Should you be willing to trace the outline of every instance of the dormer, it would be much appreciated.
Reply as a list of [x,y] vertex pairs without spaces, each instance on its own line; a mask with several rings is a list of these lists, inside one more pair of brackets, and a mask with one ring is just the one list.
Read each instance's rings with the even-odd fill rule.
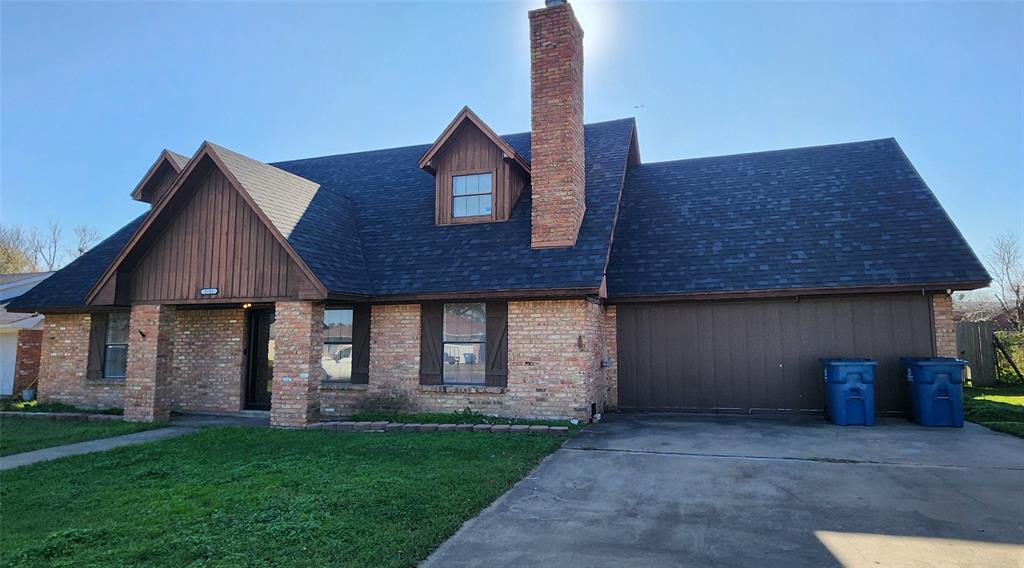
[[189,158],[166,149],[164,149],[131,194],[132,199],[154,205],[165,193],[189,161]]
[[435,223],[442,225],[507,221],[519,197],[530,179],[530,165],[506,142],[492,130],[468,107],[464,107],[420,160],[419,167],[435,176]]

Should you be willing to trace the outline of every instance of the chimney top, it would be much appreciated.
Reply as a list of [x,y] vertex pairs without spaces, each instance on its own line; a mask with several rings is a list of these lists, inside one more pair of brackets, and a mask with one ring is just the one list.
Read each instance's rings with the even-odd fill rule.
[[551,7],[560,5],[568,3],[567,2],[567,0],[545,0],[545,7]]

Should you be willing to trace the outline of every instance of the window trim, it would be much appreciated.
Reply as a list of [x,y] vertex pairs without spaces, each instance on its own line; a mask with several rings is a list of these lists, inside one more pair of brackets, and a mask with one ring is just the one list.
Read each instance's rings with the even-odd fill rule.
[[[354,364],[354,335],[356,311],[354,306],[346,305],[339,305],[337,306],[325,306],[324,311],[324,324],[327,312],[333,310],[348,310],[352,312],[352,323],[353,335],[347,340],[330,340],[324,334],[322,345],[350,345],[350,357]],[[320,381],[326,384],[341,384],[345,385],[352,384],[353,369],[350,369],[350,375],[348,379],[337,379],[325,378]],[[321,358],[322,356],[322,348],[321,350]]]
[[[130,312],[126,311],[112,311],[103,313],[103,317],[106,318],[100,369],[102,379],[121,381],[126,380],[127,374],[127,357],[128,345],[127,337],[125,342],[110,342],[108,338],[110,333],[110,320],[112,315],[117,314],[124,314],[128,316],[128,338],[131,334],[131,321]],[[125,368],[123,375],[113,376],[107,375],[107,365],[109,348],[112,347],[123,347],[125,350]]]
[[[466,386],[481,387],[486,386],[487,378],[487,335],[486,331],[487,319],[487,301],[454,301],[452,302],[443,302],[441,312],[442,316],[441,341],[441,370],[440,385],[445,386]],[[484,331],[483,340],[479,341],[447,341],[445,338],[445,317],[447,305],[456,305],[457,304],[479,304],[483,306],[484,310]],[[483,346],[481,349],[483,369],[483,382],[448,382],[446,379],[446,366],[444,359],[447,344],[470,344]]]
[[[452,171],[447,176],[447,186],[446,191],[450,212],[451,224],[478,223],[483,222],[494,221],[497,207],[497,168],[487,169],[476,168],[474,169]],[[455,215],[454,206],[456,196],[454,194],[454,178],[462,176],[481,175],[484,174],[491,174],[491,186],[490,190],[491,202],[491,213],[482,215],[466,216],[459,217]],[[466,197],[486,194],[482,193],[478,193],[457,197]]]

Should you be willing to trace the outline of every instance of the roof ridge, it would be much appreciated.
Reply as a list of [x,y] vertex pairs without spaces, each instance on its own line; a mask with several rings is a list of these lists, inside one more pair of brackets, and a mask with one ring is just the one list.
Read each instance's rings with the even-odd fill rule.
[[652,162],[644,162],[637,167],[674,164],[676,163],[748,156],[776,154],[799,151],[832,148],[836,147],[860,145],[878,142],[892,141],[898,147],[900,146],[894,137],[881,138],[826,144],[804,146],[766,150],[744,152],[706,156],[702,156]]
[[[402,150],[411,150],[415,148],[425,148],[429,149],[434,143],[434,141],[424,143],[414,144],[392,147],[388,147],[331,154],[319,156],[312,156],[266,163],[279,168],[280,165],[292,164],[300,162],[330,158],[336,158],[346,156],[354,156],[382,152],[390,152]],[[635,117],[625,117],[623,118],[606,120],[597,122],[585,123],[583,127],[594,126],[598,126],[620,122],[631,122],[635,123]],[[500,134],[498,136],[503,139],[511,137],[523,136],[532,134],[532,130],[512,133]]]

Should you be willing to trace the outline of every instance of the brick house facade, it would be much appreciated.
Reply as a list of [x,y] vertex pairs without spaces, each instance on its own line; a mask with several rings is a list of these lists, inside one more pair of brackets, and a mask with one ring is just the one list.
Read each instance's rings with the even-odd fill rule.
[[[878,357],[895,385],[898,356],[956,356],[949,291],[985,287],[989,277],[894,139],[643,164],[634,119],[583,123],[583,32],[569,3],[554,1],[530,14],[531,132],[499,136],[466,106],[432,144],[267,164],[205,141],[190,158],[163,150],[131,195],[151,209],[10,305],[9,309],[46,314],[40,345],[39,398],[86,407],[124,407],[126,420],[163,421],[173,412],[267,411],[274,427],[297,428],[367,410],[449,412],[466,408],[501,417],[590,419],[611,409],[812,412],[821,391],[817,358],[837,356]],[[887,388],[888,404],[899,405],[896,388]],[[763,393],[791,389],[786,400]]]
[[42,351],[43,329],[23,329],[18,331],[14,377],[13,394],[17,395],[35,383],[38,378]]

